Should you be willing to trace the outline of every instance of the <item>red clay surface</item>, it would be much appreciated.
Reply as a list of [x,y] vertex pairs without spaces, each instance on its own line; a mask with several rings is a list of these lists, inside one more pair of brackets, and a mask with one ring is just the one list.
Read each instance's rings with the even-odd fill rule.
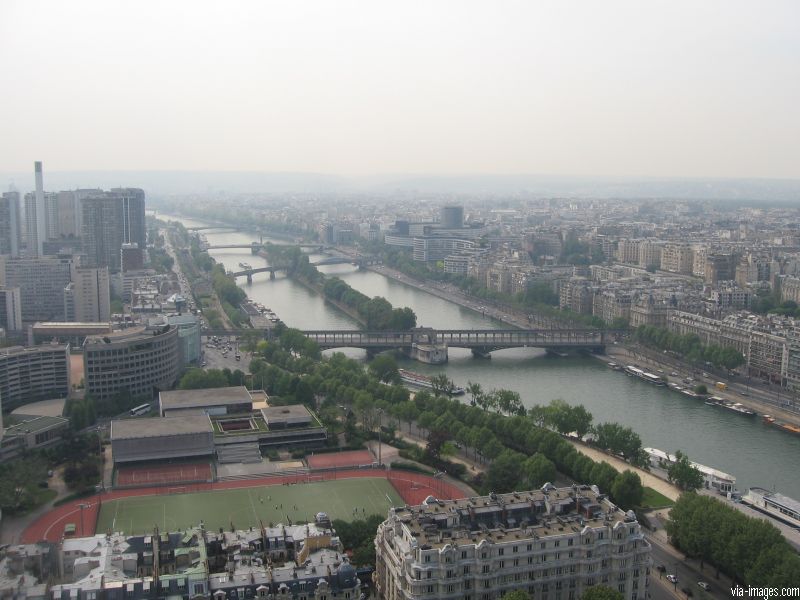
[[212,481],[211,465],[206,463],[188,463],[141,467],[120,467],[117,471],[116,486],[139,486],[206,481]]
[[[164,494],[166,490],[162,487],[147,487],[111,491],[70,502],[55,508],[37,519],[22,534],[20,543],[33,543],[43,540],[54,542],[61,541],[65,524],[72,523],[76,526],[75,538],[95,535],[95,527],[101,502],[120,498]],[[387,477],[406,503],[412,505],[419,504],[429,495],[444,499],[464,498],[464,492],[457,487],[442,480],[418,473],[405,471],[382,471],[375,469],[333,471],[313,474],[314,479],[330,480],[363,477]],[[221,490],[305,482],[309,477],[304,474],[277,476],[246,480],[193,484],[182,487],[187,492]]]
[[371,464],[376,460],[368,450],[354,450],[341,452],[320,454],[307,457],[307,463],[310,469],[318,469],[348,467],[354,467]]

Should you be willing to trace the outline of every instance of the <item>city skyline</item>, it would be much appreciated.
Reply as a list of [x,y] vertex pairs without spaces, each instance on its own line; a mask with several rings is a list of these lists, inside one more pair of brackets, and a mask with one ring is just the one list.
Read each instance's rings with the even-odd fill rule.
[[716,2],[702,4],[572,3],[549,6],[508,3],[500,7],[469,3],[404,6],[308,3],[286,6],[240,3],[235,10],[202,3],[172,3],[154,15],[139,9],[84,2],[77,5],[10,3],[2,9],[0,74],[17,92],[6,94],[6,136],[15,142],[0,149],[0,172],[26,172],[32,160],[41,160],[55,170],[162,170],[315,173],[356,177],[384,174],[454,175],[531,174],[639,178],[797,178],[799,121],[795,109],[800,93],[795,74],[797,4],[777,1],[758,6]]

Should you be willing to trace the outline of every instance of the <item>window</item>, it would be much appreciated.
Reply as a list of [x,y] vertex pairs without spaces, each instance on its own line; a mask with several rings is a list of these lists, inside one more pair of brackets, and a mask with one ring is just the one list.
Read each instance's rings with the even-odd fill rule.
[[466,559],[467,557],[467,553],[466,551],[462,551],[461,553],[461,557],[462,559]]
[[428,586],[427,587],[427,593],[433,593],[434,587],[435,586],[430,585]]
[[540,549],[544,550],[545,548],[546,550],[546,542],[542,542],[540,545]]
[[518,551],[518,546],[514,545],[516,546],[513,546],[512,551],[513,553],[517,553]]
[[465,565],[464,567],[463,565],[463,569],[462,573],[465,574],[465,575],[470,573],[470,567],[469,565]]
[[529,556],[527,559],[528,564],[533,564],[534,559],[533,556]]
[[502,556],[504,555],[504,548],[500,548],[498,552],[499,555]]
[[504,561],[499,561],[498,564],[498,569],[503,569],[504,567]]
[[567,545],[569,546],[573,546],[573,540],[571,537],[569,540],[568,538],[568,542]]
[[532,551],[532,544],[527,544],[526,549],[528,551]]
[[424,561],[425,563],[429,563],[430,561],[430,555],[425,555],[424,557]]
[[490,572],[490,565],[483,565],[482,569],[482,573],[486,574]]
[[464,583],[464,589],[467,590],[471,589],[471,580],[465,580]]
[[516,559],[516,557],[513,561],[513,566],[515,566],[515,567],[519,565],[519,559]]
[[560,540],[556,540],[554,543],[554,547],[559,547],[560,545]]

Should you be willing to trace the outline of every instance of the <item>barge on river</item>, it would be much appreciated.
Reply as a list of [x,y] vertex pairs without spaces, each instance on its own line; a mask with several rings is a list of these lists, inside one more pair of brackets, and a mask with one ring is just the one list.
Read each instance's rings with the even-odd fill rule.
[[[433,389],[434,387],[431,378],[425,375],[404,369],[398,369],[402,381],[409,385],[426,389]],[[458,386],[454,386],[451,392],[451,395],[464,395],[465,391],[463,387]]]

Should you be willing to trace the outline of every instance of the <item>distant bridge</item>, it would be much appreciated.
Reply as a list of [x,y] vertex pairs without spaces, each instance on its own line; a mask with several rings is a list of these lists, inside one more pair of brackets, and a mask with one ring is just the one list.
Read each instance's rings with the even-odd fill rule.
[[[321,266],[341,264],[351,264],[360,268],[370,265],[381,263],[381,258],[366,256],[349,257],[343,256],[332,256],[308,263],[312,266]],[[227,273],[233,277],[247,277],[247,282],[252,282],[252,277],[254,274],[270,272],[270,279],[275,279],[275,272],[288,270],[286,266],[266,266],[254,268],[246,269],[240,271]]]
[[594,351],[600,351],[609,343],[617,340],[623,332],[614,330],[566,329],[478,330],[440,330],[429,328],[417,328],[407,331],[316,330],[302,332],[310,339],[315,341],[323,349],[349,347],[362,348],[370,350],[401,349],[408,352],[421,345],[464,348],[471,349],[475,355],[486,355],[495,350],[520,347],[535,347],[556,351],[574,349],[584,349]]
[[[229,273],[229,275],[235,278],[240,277],[247,277],[247,282],[252,282],[252,277],[254,274],[268,272],[270,273],[270,279],[275,279],[275,271],[283,271],[288,268],[284,266],[265,266]],[[321,266],[341,264],[350,264],[361,267],[363,263],[348,257],[328,257],[314,262],[308,263],[313,266]]]
[[[265,245],[255,241],[248,244],[216,244],[204,245],[203,248],[207,250],[220,249],[250,249],[261,250]],[[322,244],[306,244],[302,245],[288,244],[272,244],[278,246],[297,246],[303,249],[308,249],[322,251],[326,249]]]
[[186,231],[194,231],[217,230],[225,230],[237,232],[239,231],[239,228],[237,227],[225,225],[211,225],[207,226],[200,226],[186,227]]

